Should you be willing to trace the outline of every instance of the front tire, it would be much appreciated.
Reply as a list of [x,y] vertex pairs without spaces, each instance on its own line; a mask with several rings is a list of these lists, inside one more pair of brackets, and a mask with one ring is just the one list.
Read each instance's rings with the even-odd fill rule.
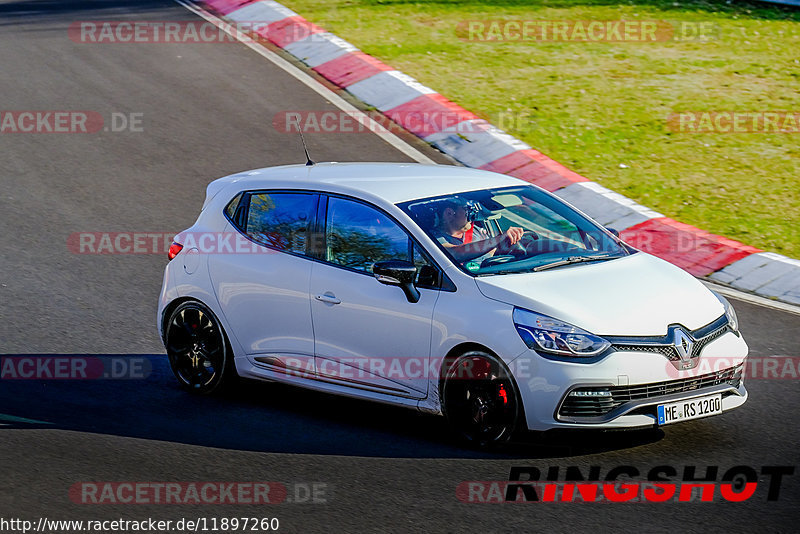
[[496,358],[482,351],[471,351],[459,357],[448,368],[441,383],[442,409],[448,423],[459,438],[469,444],[483,448],[508,441],[515,431],[520,415],[519,397],[516,385],[506,369]]
[[222,327],[214,314],[202,303],[195,301],[187,301],[179,305],[171,314],[166,324],[165,333],[165,345],[171,368],[181,387],[192,393],[206,395],[217,392],[234,380],[236,375],[233,363],[233,355]]

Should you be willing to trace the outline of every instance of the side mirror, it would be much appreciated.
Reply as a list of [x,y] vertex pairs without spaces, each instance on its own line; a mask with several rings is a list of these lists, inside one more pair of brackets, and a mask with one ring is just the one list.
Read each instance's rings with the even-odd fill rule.
[[604,228],[618,238],[620,237],[620,232],[617,230],[613,228],[609,227],[606,227]]
[[403,290],[408,301],[412,303],[418,302],[420,298],[420,291],[413,285],[417,274],[417,270],[413,263],[402,260],[390,260],[373,263],[373,273],[376,279],[382,284],[398,286]]

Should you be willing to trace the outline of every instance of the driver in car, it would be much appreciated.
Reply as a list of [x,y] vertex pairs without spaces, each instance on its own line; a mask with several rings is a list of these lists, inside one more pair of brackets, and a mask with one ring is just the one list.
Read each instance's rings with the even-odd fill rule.
[[497,252],[507,253],[513,245],[517,244],[523,236],[524,230],[520,227],[511,227],[503,233],[491,238],[486,230],[473,224],[481,209],[476,201],[469,201],[456,196],[440,202],[438,224],[433,233],[435,238],[451,253],[456,260],[463,263],[472,260],[479,263]]

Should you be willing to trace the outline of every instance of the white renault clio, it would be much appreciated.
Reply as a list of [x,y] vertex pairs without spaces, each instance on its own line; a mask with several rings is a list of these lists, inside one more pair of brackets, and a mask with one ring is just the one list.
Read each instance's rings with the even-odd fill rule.
[[680,268],[633,248],[558,197],[520,180],[494,173],[457,167],[398,164],[329,163],[268,168],[235,174],[212,182],[197,223],[175,237],[164,277],[156,321],[173,371],[184,389],[209,394],[238,377],[285,382],[323,391],[411,407],[444,416],[461,437],[480,445],[507,440],[516,429],[593,428],[601,429],[651,427],[716,414],[738,407],[748,399],[741,375],[748,350],[731,305]]

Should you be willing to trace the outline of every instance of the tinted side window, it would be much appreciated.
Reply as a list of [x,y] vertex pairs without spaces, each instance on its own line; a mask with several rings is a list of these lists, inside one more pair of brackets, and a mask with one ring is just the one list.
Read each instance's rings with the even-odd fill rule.
[[332,263],[367,272],[372,272],[372,266],[375,262],[395,259],[409,260],[409,239],[406,233],[393,221],[379,211],[363,204],[349,200],[332,197],[328,200],[326,235],[326,260]]
[[229,219],[234,220],[236,210],[239,205],[242,195],[241,191],[229,202],[225,209],[225,212]]
[[417,245],[414,245],[413,252],[413,262],[417,270],[417,276],[416,283],[418,287],[431,288],[435,288],[440,286],[440,274],[438,269],[432,265],[422,253]]
[[292,193],[255,193],[251,195],[245,231],[253,240],[278,249],[299,253],[306,253],[309,231],[309,225],[315,205],[315,198],[314,194]]

